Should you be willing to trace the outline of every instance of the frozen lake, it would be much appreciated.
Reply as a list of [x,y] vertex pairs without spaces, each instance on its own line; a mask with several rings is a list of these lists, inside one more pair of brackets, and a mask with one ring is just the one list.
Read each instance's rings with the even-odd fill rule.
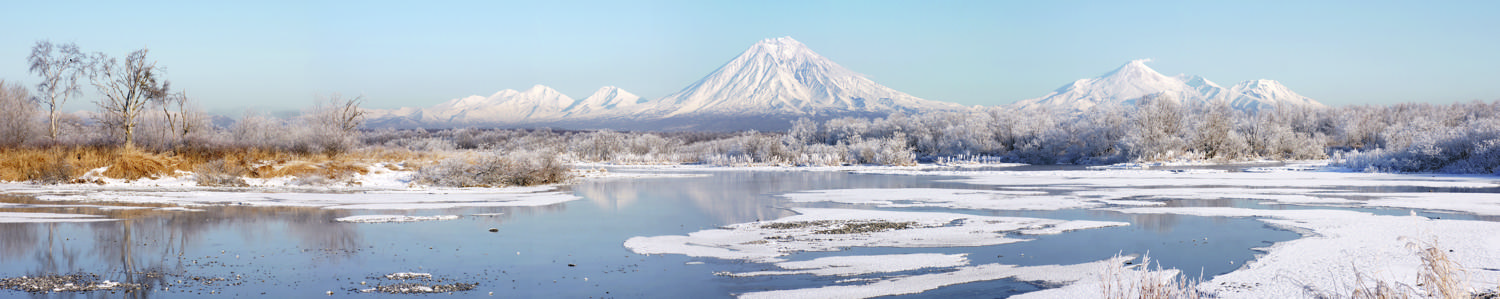
[[[1412,210],[1399,203],[1367,205],[1393,194],[1496,192],[1487,178],[1419,179],[1417,183],[1359,183],[1369,181],[1389,182],[1388,177],[1342,177],[1306,187],[1280,181],[1250,181],[1283,174],[1274,173],[1246,178],[1219,169],[1149,172],[1144,175],[1118,170],[1099,171],[1078,167],[1047,167],[968,176],[966,171],[945,172],[749,171],[734,170],[686,171],[617,169],[613,172],[694,173],[691,177],[590,179],[558,189],[582,199],[533,206],[454,206],[395,210],[306,206],[192,206],[190,210],[117,207],[162,205],[35,200],[36,192],[0,196],[0,213],[91,214],[121,220],[93,222],[0,223],[0,278],[55,273],[95,273],[108,280],[148,284],[130,297],[195,298],[209,294],[306,297],[323,294],[397,297],[411,295],[361,294],[359,290],[402,282],[382,277],[397,272],[431,273],[433,283],[476,283],[475,288],[460,294],[512,297],[625,297],[716,298],[770,291],[865,285],[900,278],[959,271],[968,266],[997,264],[1019,267],[1087,264],[1120,255],[1149,255],[1164,268],[1181,269],[1184,275],[1209,280],[1238,269],[1266,252],[1256,250],[1303,237],[1298,231],[1261,220],[1267,216],[1206,213],[1188,208],[1287,211],[1342,210],[1363,213],[1491,223],[1494,217],[1475,213]],[[642,255],[625,244],[635,237],[682,236],[747,222],[749,230],[771,226],[754,224],[798,215],[793,209],[808,211],[867,210],[961,214],[998,219],[1045,219],[1047,228],[1063,228],[1068,223],[1123,223],[1041,233],[1005,232],[1006,243],[974,246],[864,246],[823,251],[790,251],[769,260],[668,253]],[[739,274],[789,270],[776,262],[805,262],[857,256],[918,257],[913,267],[832,275],[815,273]],[[1058,286],[1027,279],[1003,278],[927,287],[911,297],[1003,297]],[[1001,192],[979,200],[948,199],[871,201],[901,191],[935,195],[934,189],[961,190],[950,195],[962,197],[970,192]],[[401,215],[414,222],[360,223],[358,215]],[[1073,206],[1017,205],[998,199],[1071,201]],[[198,197],[228,196],[200,191]],[[1194,181],[1170,180],[1175,177],[1193,177]]]

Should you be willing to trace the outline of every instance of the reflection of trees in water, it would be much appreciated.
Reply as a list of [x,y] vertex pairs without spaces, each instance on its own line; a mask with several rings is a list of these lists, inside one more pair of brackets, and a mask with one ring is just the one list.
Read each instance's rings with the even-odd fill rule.
[[41,224],[18,223],[0,223],[0,262],[10,263],[10,258],[23,255],[31,251],[39,243],[38,228]]
[[[1183,216],[1175,214],[1130,214],[1131,222],[1144,228],[1152,231],[1161,232],[1170,232],[1181,220]],[[1165,207],[1233,207],[1236,200],[1232,199],[1198,199],[1184,200],[1178,199],[1165,201]],[[1215,223],[1221,224],[1228,220],[1224,217],[1211,217]]]
[[[238,232],[247,242],[291,236],[304,248],[321,248],[333,253],[346,253],[350,255],[365,242],[354,224],[333,222],[335,218],[350,215],[348,211],[298,207],[203,207],[201,212],[165,211],[153,209],[165,205],[109,203],[110,206],[149,207],[140,209],[103,209],[87,207],[60,207],[5,209],[16,212],[77,213],[98,215],[119,220],[115,221],[80,223],[0,224],[0,261],[11,263],[30,253],[36,266],[28,275],[57,274],[79,272],[99,272],[111,280],[158,285],[164,277],[144,273],[181,273],[186,266],[183,257],[209,235]],[[75,248],[69,248],[63,238],[75,229],[82,229],[92,236],[67,236],[75,240],[83,239],[92,241],[84,254]],[[55,205],[81,204],[94,205],[98,203],[40,202],[32,199],[7,196],[5,202],[28,204]],[[80,255],[94,258],[98,264],[79,265]],[[132,292],[128,296],[146,296],[146,292]]]
[[606,210],[616,211],[624,209],[644,198],[652,198],[689,203],[725,224],[739,223],[774,219],[794,215],[790,211],[778,207],[783,199],[777,196],[782,193],[820,189],[863,188],[895,188],[920,187],[918,181],[928,179],[909,176],[857,175],[840,172],[795,171],[789,172],[745,171],[710,172],[706,177],[588,181],[569,187],[578,195],[586,198]]
[[617,211],[638,201],[642,185],[650,185],[659,184],[640,180],[624,179],[626,180],[614,180],[602,182],[587,182],[576,185],[571,188],[576,194],[589,200],[605,210],[612,211]]

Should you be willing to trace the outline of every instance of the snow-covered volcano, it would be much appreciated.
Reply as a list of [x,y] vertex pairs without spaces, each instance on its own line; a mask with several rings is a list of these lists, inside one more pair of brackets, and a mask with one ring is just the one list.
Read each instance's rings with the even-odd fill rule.
[[909,112],[960,109],[960,105],[921,99],[879,84],[816,53],[803,44],[789,37],[762,40],[710,74],[680,91],[655,101],[653,111],[665,117],[715,115],[734,116],[769,115],[789,115],[808,116],[850,113],[864,113],[887,114],[898,111]]
[[1227,89],[1203,77],[1194,75],[1165,76],[1146,66],[1147,60],[1133,60],[1099,77],[1076,80],[1042,97],[1018,102],[1013,105],[1024,110],[1045,108],[1077,111],[1081,111],[1102,103],[1132,103],[1143,96],[1159,93],[1181,101],[1194,102],[1221,100],[1229,101],[1234,108],[1250,111],[1273,108],[1282,105],[1322,107],[1321,103],[1293,92],[1278,82],[1266,79],[1246,81]]

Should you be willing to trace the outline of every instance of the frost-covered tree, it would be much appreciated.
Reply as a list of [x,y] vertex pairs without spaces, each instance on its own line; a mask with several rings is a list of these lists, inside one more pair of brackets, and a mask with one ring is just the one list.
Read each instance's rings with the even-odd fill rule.
[[161,78],[164,70],[157,66],[155,61],[149,61],[147,57],[148,49],[141,49],[128,54],[123,63],[102,53],[96,53],[94,57],[94,69],[91,73],[91,81],[104,98],[96,102],[102,115],[101,122],[123,134],[125,147],[134,148],[134,139],[140,116],[145,112],[147,104],[167,96],[170,83]]
[[1226,100],[1216,100],[1206,104],[1196,115],[1196,124],[1191,140],[1192,149],[1206,158],[1210,159],[1229,160],[1238,159],[1247,154],[1249,147],[1245,139],[1236,129],[1236,119],[1240,118],[1237,111],[1232,108]]
[[80,94],[78,80],[87,75],[88,61],[87,57],[74,43],[55,44],[43,39],[35,44],[28,59],[30,72],[42,78],[36,87],[37,94],[36,102],[47,109],[48,125],[48,137],[55,142],[58,134],[58,111],[72,96]]
[[26,144],[34,133],[37,110],[34,102],[30,99],[26,88],[21,85],[0,79],[0,146],[14,147]]
[[1127,137],[1127,143],[1132,156],[1140,160],[1149,160],[1168,159],[1183,152],[1187,146],[1183,136],[1185,129],[1183,124],[1184,116],[1183,110],[1177,100],[1163,94],[1158,93],[1143,97],[1137,103],[1136,111],[1131,120],[1131,128]]

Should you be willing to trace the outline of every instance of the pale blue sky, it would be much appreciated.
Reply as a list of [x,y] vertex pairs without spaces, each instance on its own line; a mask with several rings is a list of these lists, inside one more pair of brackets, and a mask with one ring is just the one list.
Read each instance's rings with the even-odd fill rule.
[[[687,86],[761,39],[790,35],[827,57],[882,84],[923,98],[972,105],[999,105],[1041,96],[1076,79],[1097,76],[1135,58],[1153,58],[1150,66],[1165,74],[1196,73],[1227,87],[1243,79],[1276,79],[1298,92],[1331,105],[1413,102],[1445,103],[1500,98],[1500,1],[889,1],[534,1],[349,1],[98,1],[19,1],[0,11],[0,79],[37,82],[26,70],[25,59],[34,41],[75,42],[87,52],[102,51],[118,56],[147,45],[175,84],[215,112],[227,113],[244,108],[269,110],[305,108],[320,93],[366,94],[369,107],[428,106],[454,98],[545,84],[579,99],[601,86],[614,85],[647,98],[659,98]],[[90,110],[93,94],[69,106]]]

